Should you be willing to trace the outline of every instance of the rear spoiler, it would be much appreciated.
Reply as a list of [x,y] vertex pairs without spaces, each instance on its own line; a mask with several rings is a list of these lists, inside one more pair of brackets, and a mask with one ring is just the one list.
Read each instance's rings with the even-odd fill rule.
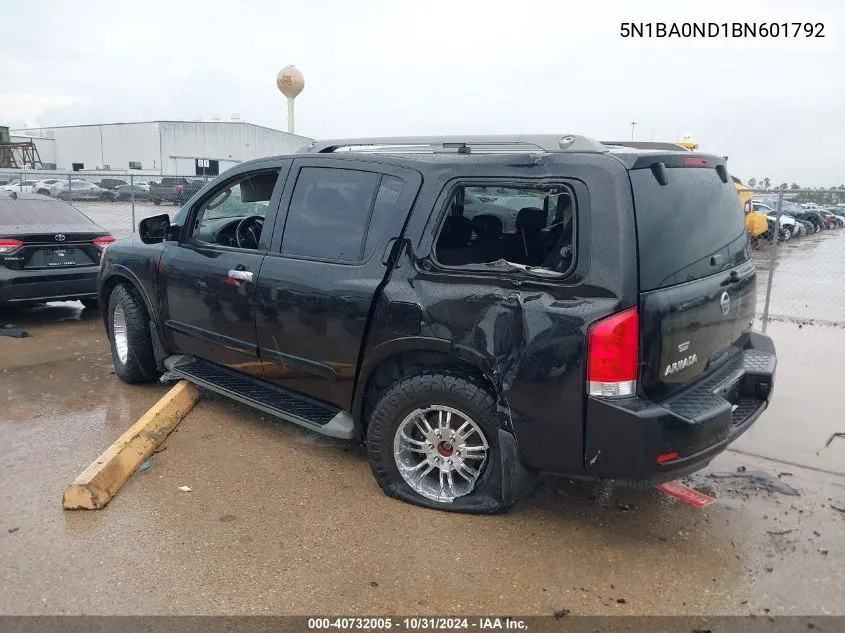
[[602,145],[608,146],[623,147],[634,149],[685,152],[691,151],[678,144],[673,143],[657,142],[613,141],[601,141]]

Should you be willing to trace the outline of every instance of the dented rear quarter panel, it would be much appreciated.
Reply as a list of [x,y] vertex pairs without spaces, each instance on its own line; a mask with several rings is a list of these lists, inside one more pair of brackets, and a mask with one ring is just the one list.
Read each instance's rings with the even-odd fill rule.
[[[636,242],[630,181],[623,165],[610,155],[542,155],[515,171],[512,158],[502,157],[500,164],[468,164],[458,179],[454,168],[429,170],[404,234],[409,239],[388,278],[376,306],[364,350],[358,400],[369,372],[383,359],[407,349],[445,351],[476,366],[497,389],[503,426],[514,432],[524,464],[537,469],[576,476],[585,472],[585,359],[587,330],[593,321],[637,304]],[[474,178],[516,180],[530,182],[563,182],[572,186],[577,200],[576,267],[565,279],[549,280],[519,272],[497,270],[481,265],[473,270],[440,267],[432,256],[433,243],[454,183]],[[418,333],[397,333],[387,315],[394,302],[413,303],[420,307],[421,321]]]

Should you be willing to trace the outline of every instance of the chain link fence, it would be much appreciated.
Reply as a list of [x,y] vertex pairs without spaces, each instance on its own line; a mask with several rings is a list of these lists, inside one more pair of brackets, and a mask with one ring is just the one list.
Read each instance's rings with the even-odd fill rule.
[[[801,328],[809,327],[822,336],[838,331],[831,344],[845,348],[845,199],[845,190],[771,189],[753,191],[753,210],[767,214],[770,230],[752,240],[753,254],[758,269],[758,291],[757,312],[760,328],[766,330],[774,322],[790,323]],[[187,199],[214,176],[180,175],[163,175],[140,172],[73,172],[18,170],[0,170],[0,187],[11,186],[17,191],[39,193],[67,200],[98,224],[121,239],[136,232],[139,220],[163,213],[175,214]]]
[[819,329],[807,331],[830,334],[830,329],[842,331],[839,336],[831,337],[832,344],[845,348],[845,191],[829,192],[827,204],[807,203],[807,199],[818,198],[818,190],[783,189],[774,191],[754,191],[753,211],[767,214],[770,231],[753,240],[753,251],[758,273],[758,314],[762,329],[767,330],[772,322],[780,322]]
[[137,230],[138,224],[142,219],[163,213],[175,214],[184,202],[215,176],[179,175],[165,175],[136,172],[73,172],[18,170],[0,170],[0,188],[10,188],[19,193],[37,193],[68,201],[98,225],[109,231],[118,238],[128,237]]

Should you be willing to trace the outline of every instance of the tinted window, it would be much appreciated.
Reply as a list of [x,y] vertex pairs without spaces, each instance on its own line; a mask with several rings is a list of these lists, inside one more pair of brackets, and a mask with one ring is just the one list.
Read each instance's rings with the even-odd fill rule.
[[91,224],[90,219],[69,205],[57,200],[20,198],[16,200],[8,199],[0,200],[0,225],[36,225],[59,224]]
[[661,186],[649,168],[630,171],[636,209],[641,290],[646,291],[698,279],[718,272],[748,258],[747,237],[743,212],[736,189],[732,183],[723,183],[714,168],[675,168],[667,170],[669,184]]
[[575,210],[574,197],[568,188],[561,185],[537,187],[514,185],[510,186],[462,186],[455,189],[447,208],[447,215],[442,224],[435,248],[435,254],[439,262],[448,266],[460,266],[486,264],[503,260],[520,265],[546,268],[563,273],[571,268],[573,261]]
[[384,175],[382,179],[377,193],[365,241],[364,259],[368,259],[380,241],[386,227],[389,216],[395,211],[397,203],[403,189],[403,181],[396,177]]
[[[381,235],[385,217],[393,208],[397,199],[395,178],[385,177],[385,185],[380,187],[382,176],[376,173],[342,169],[306,167],[300,171],[293,193],[283,235],[282,252],[287,254],[350,262],[362,261],[366,256],[365,248],[371,252]],[[364,242],[371,220],[374,237]]]

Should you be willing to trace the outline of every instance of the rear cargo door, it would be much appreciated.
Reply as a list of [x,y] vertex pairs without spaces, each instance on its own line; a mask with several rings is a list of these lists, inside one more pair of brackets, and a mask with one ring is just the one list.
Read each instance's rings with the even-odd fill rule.
[[731,344],[750,328],[755,314],[756,277],[748,243],[743,210],[735,187],[728,176],[723,162],[715,158],[673,157],[642,161],[630,173],[636,210],[639,258],[641,351],[640,390],[651,399],[662,400],[715,369],[735,351]]

